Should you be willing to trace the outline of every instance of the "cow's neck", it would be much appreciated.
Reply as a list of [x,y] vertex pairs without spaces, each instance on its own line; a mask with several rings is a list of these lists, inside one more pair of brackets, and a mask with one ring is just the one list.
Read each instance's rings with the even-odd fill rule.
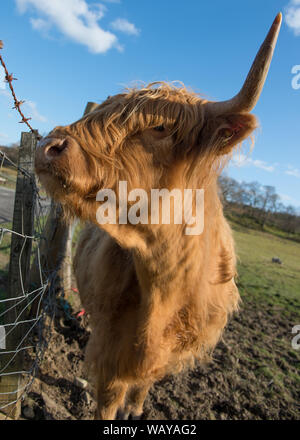
[[141,291],[141,323],[149,347],[161,338],[162,334],[177,314],[181,313],[184,315],[187,309],[193,313],[200,313],[205,321],[205,305],[206,297],[198,292],[207,290],[212,274],[212,267],[216,262],[216,252],[220,223],[221,223],[222,209],[217,193],[217,189],[214,185],[206,192],[204,224],[203,232],[199,235],[186,235],[184,227],[177,225],[160,227],[153,236],[153,240],[148,240],[146,248],[142,246],[133,251],[134,263]]
[[139,315],[140,321],[140,329],[144,339],[145,349],[153,347],[162,337],[166,329],[171,323],[175,315],[181,311],[187,306],[196,305],[197,297],[195,290],[199,289],[201,259],[202,255],[200,242],[203,238],[199,236],[186,236],[180,233],[179,229],[174,228],[173,233],[161,232],[146,252],[137,250],[133,252],[135,268],[140,287],[141,295],[141,302]]
[[215,185],[211,186],[205,192],[205,209],[204,228],[201,235],[186,235],[183,225],[159,225],[155,226],[147,225],[103,225],[102,227],[110,235],[117,240],[121,247],[127,248],[132,252],[135,268],[141,291],[141,309],[142,313],[141,320],[146,326],[153,327],[151,323],[155,319],[156,332],[161,332],[175,313],[179,311],[187,305],[198,301],[199,295],[194,294],[200,290],[200,283],[205,282],[203,274],[206,270],[206,278],[209,278],[210,264],[212,258],[213,246],[210,244],[216,240],[218,220],[221,208]]
[[149,292],[158,291],[162,301],[166,301],[174,290],[174,286],[178,286],[183,285],[188,286],[197,275],[196,269],[200,262],[195,258],[199,253],[199,244],[202,239],[202,236],[188,236],[183,233],[180,227],[173,226],[164,229],[160,229],[153,239],[151,239],[151,243],[147,242],[146,250],[144,246],[140,249],[134,249],[133,254],[136,270],[141,287],[144,292]]

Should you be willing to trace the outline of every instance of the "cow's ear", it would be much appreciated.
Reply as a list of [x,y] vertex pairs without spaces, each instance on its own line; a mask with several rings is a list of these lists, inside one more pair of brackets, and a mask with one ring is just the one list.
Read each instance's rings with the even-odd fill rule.
[[202,146],[212,148],[218,156],[229,153],[233,148],[247,138],[257,126],[257,121],[254,115],[247,113],[239,113],[237,114],[232,114],[221,116],[215,118],[211,117],[207,118],[200,134],[199,142]]

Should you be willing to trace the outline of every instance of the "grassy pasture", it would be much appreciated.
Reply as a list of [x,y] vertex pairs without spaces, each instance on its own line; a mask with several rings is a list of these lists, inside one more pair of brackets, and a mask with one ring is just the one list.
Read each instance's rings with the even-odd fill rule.
[[[242,295],[246,291],[254,300],[268,304],[281,306],[288,310],[300,305],[300,244],[294,241],[276,236],[272,234],[247,228],[234,223],[231,223],[236,243],[236,247],[238,258],[238,282],[241,288]],[[281,265],[272,263],[272,257],[279,257],[283,264]]]
[[15,189],[16,183],[17,173],[16,169],[4,166],[3,165],[0,169],[0,177],[1,177],[7,180],[6,181],[5,183],[1,182],[1,178],[0,181],[0,186],[2,186],[6,188]]

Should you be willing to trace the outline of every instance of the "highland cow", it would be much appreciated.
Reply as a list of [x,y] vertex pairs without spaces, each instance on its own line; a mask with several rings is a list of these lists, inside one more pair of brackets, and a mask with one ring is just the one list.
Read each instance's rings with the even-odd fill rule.
[[[276,18],[254,62],[241,91],[232,99],[222,102],[207,101],[184,87],[161,83],[133,89],[109,98],[89,114],[71,125],[56,128],[40,142],[36,155],[36,170],[41,181],[51,196],[62,204],[66,212],[88,222],[80,237],[74,264],[74,269],[82,302],[90,317],[91,333],[86,352],[86,361],[91,370],[95,383],[98,408],[96,417],[102,419],[136,417],[141,415],[145,398],[152,384],[167,374],[177,372],[197,359],[203,361],[208,358],[221,336],[229,315],[238,308],[239,294],[234,279],[236,272],[236,260],[231,230],[224,216],[218,193],[217,177],[236,146],[249,136],[257,126],[256,118],[250,112],[257,102],[266,78],[281,24],[281,13]],[[204,189],[204,229],[200,235],[186,235],[186,223],[162,224],[117,222],[98,225],[96,216],[99,203],[96,199],[99,190],[110,189],[118,195],[120,181],[127,182],[128,191],[138,188],[150,195],[151,189]],[[117,204],[119,218],[123,213]]]

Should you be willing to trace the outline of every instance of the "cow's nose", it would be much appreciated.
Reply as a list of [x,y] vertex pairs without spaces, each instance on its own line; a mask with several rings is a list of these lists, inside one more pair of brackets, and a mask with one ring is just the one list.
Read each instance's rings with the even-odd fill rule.
[[67,138],[61,139],[57,138],[53,138],[49,137],[51,138],[45,138],[40,141],[38,145],[39,148],[43,148],[46,158],[52,160],[50,159],[56,158],[62,154],[67,148],[69,144],[68,140]]

